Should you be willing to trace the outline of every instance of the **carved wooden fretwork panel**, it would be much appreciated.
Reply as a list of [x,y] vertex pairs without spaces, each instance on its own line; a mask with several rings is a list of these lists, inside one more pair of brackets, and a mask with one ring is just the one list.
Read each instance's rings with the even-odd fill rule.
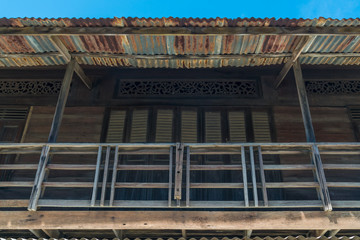
[[342,80],[330,81],[326,81],[320,80],[322,81],[306,81],[306,88],[307,92],[311,94],[326,95],[332,95],[351,94],[360,94],[360,81],[352,80]]
[[52,95],[56,95],[60,92],[61,84],[61,80],[0,80],[0,96],[10,96],[15,95],[13,96],[24,95],[39,95],[43,96]]
[[236,80],[232,79],[226,80],[200,80],[196,79],[186,80],[182,79],[160,80],[147,79],[145,80],[120,80],[118,86],[117,93],[117,97],[144,96],[166,97],[171,96],[183,97],[192,96],[196,97],[200,96],[208,97],[212,96],[219,97],[226,97],[230,96],[235,97],[259,97],[260,93],[258,83],[256,80]]

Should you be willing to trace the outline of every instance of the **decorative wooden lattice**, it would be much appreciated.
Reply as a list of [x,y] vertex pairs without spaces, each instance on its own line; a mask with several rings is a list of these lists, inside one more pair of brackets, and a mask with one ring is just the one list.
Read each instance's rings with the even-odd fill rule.
[[14,96],[23,95],[39,95],[43,96],[48,95],[56,95],[60,92],[61,84],[61,80],[50,80],[52,81],[46,80],[0,80],[0,96],[7,96],[16,95]]
[[256,80],[199,80],[180,80],[176,79],[170,80],[152,80],[147,79],[145,80],[120,80],[118,86],[117,95],[118,97],[143,96],[155,96],[159,97],[166,96],[176,96],[180,97],[193,96],[217,96],[224,97],[228,96],[237,97],[259,97],[260,95],[258,83]]
[[352,94],[359,94],[360,92],[360,81],[350,80],[337,80],[335,81],[307,81],[306,84],[306,88],[307,92],[311,94],[326,95],[331,95]]

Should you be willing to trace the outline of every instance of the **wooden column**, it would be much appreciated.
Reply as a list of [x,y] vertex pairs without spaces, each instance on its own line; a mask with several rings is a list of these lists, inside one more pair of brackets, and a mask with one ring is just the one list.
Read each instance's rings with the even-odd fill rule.
[[[50,133],[48,138],[48,142],[52,143],[56,142],[58,136],[59,130],[63,116],[64,110],[66,104],[75,67],[75,62],[74,58],[68,64],[62,84],[55,111],[54,117],[52,123]],[[35,176],[34,185],[31,194],[28,209],[30,211],[36,211],[37,207],[37,203],[41,193],[42,189],[42,183],[45,176],[46,166],[49,160],[50,146],[44,146],[41,154],[37,171]]]
[[[315,133],[313,128],[311,115],[307,95],[305,85],[303,78],[299,60],[294,63],[293,67],[296,84],[302,116],[304,124],[307,142],[316,143]],[[311,150],[312,154],[311,155],[311,159],[315,167],[316,176],[320,186],[319,194],[324,206],[324,210],[331,211],[332,207],[329,192],[327,186],[325,175],[321,160],[320,154],[317,146],[314,144]]]

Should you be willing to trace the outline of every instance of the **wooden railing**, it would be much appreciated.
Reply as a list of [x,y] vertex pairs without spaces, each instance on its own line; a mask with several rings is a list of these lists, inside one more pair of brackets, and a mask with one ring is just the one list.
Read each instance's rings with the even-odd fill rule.
[[[220,143],[206,143],[126,144],[84,144],[80,143],[22,144],[10,144],[0,144],[0,173],[22,171],[32,172],[32,181],[18,180],[22,178],[20,174],[0,182],[0,208],[19,207],[26,207],[30,210],[36,210],[40,207],[63,208],[230,208],[307,209],[321,208],[328,211],[334,208],[360,208],[360,199],[356,198],[356,188],[360,187],[356,172],[360,169],[360,160],[356,159],[360,154],[360,143]],[[167,192],[165,200],[163,193],[159,198],[152,196],[150,200],[136,200],[128,199],[125,192],[122,197],[115,193],[119,189],[162,189]],[[72,181],[52,181],[47,177],[49,172],[54,171],[83,171],[92,173],[92,181],[80,181],[76,178]],[[136,181],[124,181],[119,178],[125,171],[161,171],[160,175],[164,182]],[[214,172],[222,171],[226,175],[232,172],[239,176],[235,181],[227,182],[221,181],[201,182],[190,179],[199,173]],[[218,200],[198,199],[195,192],[205,190],[217,191],[213,189],[227,189],[234,192],[237,197]],[[65,193],[59,200],[45,194],[51,188],[64,189],[89,189],[89,196],[75,197],[70,198]],[[135,155],[161,157],[160,164],[130,164],[122,159]],[[312,173],[312,181],[286,181],[289,172],[303,173],[307,171]],[[326,175],[326,171],[336,171],[343,174],[339,176],[354,175],[353,181],[342,181],[341,176],[330,182]],[[313,189],[317,192],[315,199],[296,195],[297,189]],[[283,172],[281,180],[266,179],[269,172]],[[354,192],[355,200],[345,195],[335,195],[338,189]],[[65,163],[51,161],[57,156],[69,156]],[[321,158],[329,157],[338,161],[323,164]],[[283,191],[290,190],[294,194],[289,199]],[[274,189],[280,189],[275,194],[268,194]],[[22,199],[14,197],[15,193],[20,194]],[[36,162],[29,163],[28,159],[36,159]],[[355,160],[346,161],[351,155]],[[215,161],[208,158],[222,158]],[[81,159],[91,159],[84,163]],[[24,189],[32,189],[31,194]],[[138,196],[139,199],[146,199],[146,197]],[[16,160],[10,161],[11,155]]]

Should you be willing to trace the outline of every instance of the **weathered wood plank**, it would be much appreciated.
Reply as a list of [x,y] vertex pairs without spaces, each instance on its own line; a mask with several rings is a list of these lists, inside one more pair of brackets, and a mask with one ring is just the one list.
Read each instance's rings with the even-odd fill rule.
[[[296,60],[293,66],[297,91],[305,130],[306,138],[307,142],[314,143],[316,142],[315,134],[314,129],[312,124],[312,120],[307,95],[304,81],[299,60]],[[327,187],[325,175],[318,147],[313,144],[311,154],[311,160],[315,167],[315,171],[317,179],[320,185],[319,194],[323,202],[325,211],[331,211],[332,209],[329,191]]]
[[312,230],[323,229],[360,229],[360,211],[336,211],[332,212],[314,211],[250,211],[243,211],[239,212],[229,211],[225,212],[213,211],[104,211],[38,211],[34,212],[20,211],[0,211],[0,229],[67,229],[116,229],[120,226],[124,229],[137,229],[141,226],[142,229],[165,229],[218,230],[222,229],[231,230],[247,229],[258,230],[273,229],[271,230],[304,229]]

